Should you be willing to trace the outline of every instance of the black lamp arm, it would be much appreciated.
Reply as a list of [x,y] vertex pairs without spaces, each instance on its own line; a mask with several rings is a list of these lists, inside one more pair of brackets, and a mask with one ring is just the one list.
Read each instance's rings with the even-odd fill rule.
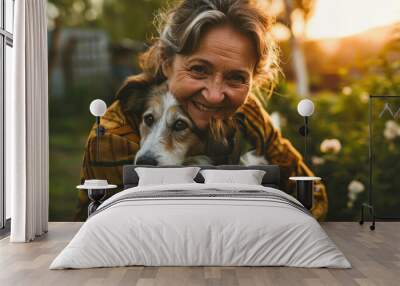
[[99,161],[100,161],[100,148],[99,143],[100,145],[100,137],[105,134],[105,129],[101,124],[100,126],[100,121],[101,117],[100,116],[96,116],[96,160]]
[[307,151],[308,153],[307,146],[308,136],[310,133],[309,126],[308,128],[309,122],[309,118],[308,116],[304,116],[304,125],[299,128],[299,133],[306,138],[304,138],[304,161],[307,165]]
[[307,144],[309,131],[308,128],[308,116],[306,116],[304,117],[305,131],[305,142],[304,149],[305,147],[304,152],[304,160],[305,164],[307,164],[308,156]]
[[97,137],[101,136],[100,131],[100,117],[98,116],[96,116],[96,135]]

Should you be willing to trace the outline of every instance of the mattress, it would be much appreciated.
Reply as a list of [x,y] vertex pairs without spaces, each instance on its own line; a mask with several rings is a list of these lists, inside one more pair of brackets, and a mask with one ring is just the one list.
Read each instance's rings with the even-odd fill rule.
[[71,241],[52,262],[49,269],[113,267],[139,265],[150,266],[277,266],[351,268],[350,264],[343,254],[307,210],[293,197],[277,189],[254,185],[226,184],[205,184],[192,183],[160,186],[139,186],[122,191],[105,201],[98,209],[83,225]]

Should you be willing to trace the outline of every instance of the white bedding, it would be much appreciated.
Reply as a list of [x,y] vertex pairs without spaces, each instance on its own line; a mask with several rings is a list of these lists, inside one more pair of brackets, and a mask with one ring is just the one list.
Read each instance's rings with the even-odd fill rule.
[[[186,184],[159,186],[144,186],[128,189],[117,194],[105,201],[94,215],[87,220],[72,240],[51,264],[50,269],[104,267],[135,265],[156,266],[192,266],[196,265],[233,266],[281,266],[351,268],[350,264],[314,218],[299,206],[299,201],[279,190],[260,186],[231,184],[202,184],[192,183]],[[175,190],[195,192],[202,194],[217,192],[249,191],[249,197],[245,192],[239,197],[234,194],[221,197],[176,195],[172,197],[134,198],[129,199],[130,196],[146,195],[145,191],[149,193],[173,191]],[[250,190],[263,192],[260,197],[251,196]],[[270,198],[263,198],[264,192]]]

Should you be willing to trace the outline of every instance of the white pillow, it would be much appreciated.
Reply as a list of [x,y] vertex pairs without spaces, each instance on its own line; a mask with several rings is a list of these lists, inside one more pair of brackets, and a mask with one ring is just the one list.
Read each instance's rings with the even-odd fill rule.
[[223,170],[208,169],[200,171],[205,180],[205,183],[229,183],[242,184],[261,185],[264,176],[266,172],[262,170],[248,169],[250,170]]
[[191,183],[195,183],[194,179],[200,169],[199,167],[193,167],[161,168],[154,168],[138,167],[134,169],[138,175],[139,179],[138,186],[154,185],[175,184]]

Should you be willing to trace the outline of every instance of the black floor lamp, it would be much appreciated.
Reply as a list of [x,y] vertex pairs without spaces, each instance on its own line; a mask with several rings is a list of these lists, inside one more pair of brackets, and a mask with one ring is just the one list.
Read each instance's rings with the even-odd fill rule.
[[[368,213],[371,218],[372,222],[370,226],[370,230],[375,230],[375,226],[376,220],[382,221],[389,220],[400,220],[400,217],[386,217],[378,216],[376,208],[374,202],[373,192],[376,187],[373,183],[374,174],[373,169],[376,154],[373,142],[373,138],[376,132],[374,129],[374,118],[373,114],[380,115],[375,120],[379,120],[383,117],[386,121],[388,119],[395,120],[400,117],[400,109],[396,110],[391,108],[389,101],[395,99],[400,99],[400,95],[369,95],[368,114],[368,122],[369,130],[368,134],[369,140],[368,156],[369,166],[369,184],[367,198],[367,202],[364,202],[361,207],[361,217],[359,222],[361,225],[364,224],[366,217]],[[384,100],[384,106],[382,110],[377,110],[373,103],[377,100]]]

